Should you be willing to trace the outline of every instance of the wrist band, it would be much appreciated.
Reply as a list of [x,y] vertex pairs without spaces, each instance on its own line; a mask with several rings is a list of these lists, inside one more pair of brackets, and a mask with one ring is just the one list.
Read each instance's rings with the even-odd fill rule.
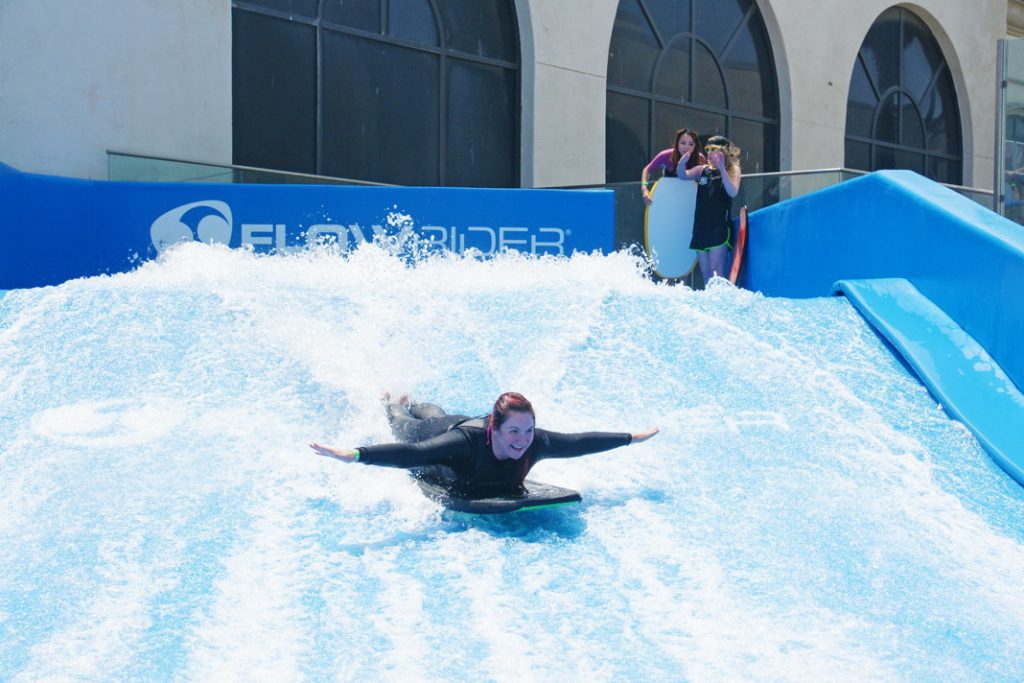
[[353,462],[358,462],[360,457],[360,454],[358,449],[353,449]]

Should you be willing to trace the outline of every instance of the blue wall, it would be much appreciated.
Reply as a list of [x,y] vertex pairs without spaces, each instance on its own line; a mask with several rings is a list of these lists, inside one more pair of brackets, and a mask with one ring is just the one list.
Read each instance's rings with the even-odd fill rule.
[[881,171],[757,211],[750,215],[745,286],[771,296],[802,297],[828,296],[836,280],[889,277],[906,278],[983,346],[1002,367],[1018,387],[1024,387],[1024,228],[948,189],[909,171]]
[[614,250],[614,199],[613,192],[512,189],[369,187],[168,183],[135,183],[80,180],[22,173],[0,163],[0,288],[21,288],[58,284],[72,278],[130,270],[176,241],[197,239],[239,246],[245,244],[260,252],[304,247],[309,240],[328,239],[349,248],[380,233],[397,234],[410,219],[413,230],[440,248],[459,252],[475,248],[488,255],[504,248],[540,254],[570,254],[574,251]]

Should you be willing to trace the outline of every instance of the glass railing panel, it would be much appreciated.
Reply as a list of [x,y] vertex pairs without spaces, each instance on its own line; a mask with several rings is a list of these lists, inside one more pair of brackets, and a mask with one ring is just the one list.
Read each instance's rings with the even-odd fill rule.
[[377,183],[349,179],[281,171],[234,165],[206,164],[166,158],[108,152],[108,179],[120,181],[165,182],[191,182],[276,184],[381,185]]
[[[154,182],[207,182],[220,183],[374,185],[378,183],[233,165],[207,164],[157,157],[108,152],[108,176],[110,180]],[[780,201],[797,197],[864,175],[863,171],[841,168],[815,170],[748,174],[743,176],[739,194],[734,202],[736,213],[742,205],[752,212]],[[555,189],[607,189],[613,191],[615,208],[615,243],[619,248],[644,244],[644,219],[645,209],[639,181],[600,185],[574,186]],[[949,186],[989,209],[993,204],[993,191],[965,187]],[[1016,212],[1024,219],[1024,203],[1007,202],[1007,215]]]
[[167,182],[234,182],[232,169],[219,166],[113,153],[108,153],[108,179],[118,181]]
[[1024,131],[1024,114],[1024,38],[998,40],[997,61],[997,99],[994,195],[993,203],[997,211],[1019,224],[1024,224]]
[[[745,205],[752,211],[827,187],[863,174],[862,172],[845,169],[828,169],[819,171],[784,173],[770,173],[745,175],[742,180],[739,194],[734,202],[735,209]],[[576,186],[561,189],[591,189],[602,188],[612,190],[615,198],[615,242],[619,248],[644,244],[644,222],[645,208],[639,181],[592,186]]]

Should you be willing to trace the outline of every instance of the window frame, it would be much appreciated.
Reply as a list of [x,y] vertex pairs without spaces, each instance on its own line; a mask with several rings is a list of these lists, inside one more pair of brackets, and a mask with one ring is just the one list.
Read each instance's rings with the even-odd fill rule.
[[[245,0],[232,0],[232,12],[242,11],[306,25],[314,28],[316,63],[315,86],[315,168],[306,171],[324,176],[325,159],[324,93],[324,33],[330,32],[380,44],[434,55],[437,59],[437,101],[433,103],[439,108],[437,139],[438,148],[436,176],[438,186],[445,186],[448,175],[448,142],[452,132],[449,128],[449,63],[453,61],[498,68],[511,75],[514,100],[510,107],[510,120],[514,122],[513,130],[501,133],[510,138],[509,149],[513,157],[509,160],[510,186],[515,187],[521,183],[521,156],[522,48],[514,0],[505,0],[511,20],[505,40],[511,40],[518,61],[470,54],[449,46],[441,0],[426,0],[433,15],[438,44],[433,46],[412,40],[387,35],[391,0],[380,0],[380,32],[366,31],[324,19],[324,5],[327,0],[318,0],[316,17],[305,16],[271,8]],[[233,110],[232,121],[237,121],[237,115]],[[233,81],[236,65],[232,64]]]

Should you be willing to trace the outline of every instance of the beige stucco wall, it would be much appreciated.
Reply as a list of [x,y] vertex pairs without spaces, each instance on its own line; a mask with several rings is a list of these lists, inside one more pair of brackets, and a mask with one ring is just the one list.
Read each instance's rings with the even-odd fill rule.
[[[613,0],[531,0],[529,10],[530,20],[521,32],[530,31],[537,65],[531,89],[531,108],[524,109],[524,120],[532,118],[532,147],[524,145],[524,185],[529,178],[535,186],[598,183],[604,180],[604,93],[608,50],[617,2]],[[856,3],[815,0],[758,0],[773,45],[780,88],[781,140],[781,163],[783,170],[843,167],[846,105],[854,59],[871,25],[883,11],[897,4],[886,0],[862,0]],[[992,185],[995,91],[996,41],[1006,36],[1008,0],[974,0],[965,3],[946,0],[922,0],[898,4],[913,11],[930,27],[951,67],[959,101],[964,138],[964,184],[988,188]]]
[[0,161],[24,171],[87,178],[107,178],[107,149],[216,162],[231,162],[231,29],[229,0],[87,0],[79,3],[62,0],[0,0]]
[[[863,0],[857,3],[828,3],[828,12],[823,12],[821,0],[789,0],[771,3],[769,29],[774,49],[789,69],[780,75],[784,99],[789,106],[788,131],[782,138],[789,141],[787,169],[839,167],[843,164],[846,106],[854,60],[865,36],[878,15],[895,4],[884,0]],[[1006,36],[1007,0],[977,0],[968,4],[943,0],[920,0],[914,3],[899,3],[921,18],[934,34],[951,69],[959,101],[965,159],[964,184],[991,188],[992,177],[997,40]]]
[[533,59],[528,59],[524,48],[523,63],[530,63],[531,69],[523,73],[524,133],[529,121],[530,140],[523,134],[522,185],[541,187],[603,183],[605,176],[605,100],[608,51],[618,0],[518,0],[521,42],[530,44]]
[[[85,0],[0,0],[0,160],[23,170],[89,178],[105,178],[107,149],[217,163],[231,162],[231,0]],[[605,174],[605,111],[608,52],[618,0],[515,0],[522,46],[522,184],[530,187],[604,183]],[[831,0],[758,0],[771,37],[780,87],[782,169],[830,168],[843,165],[846,104],[853,61],[867,31],[880,13],[894,4],[885,0],[864,0],[854,3]],[[991,188],[994,138],[996,40],[1006,36],[1008,13],[1021,4],[1016,0],[1008,7],[1007,0],[919,0],[905,5],[928,23],[951,65],[961,108],[967,185]]]

